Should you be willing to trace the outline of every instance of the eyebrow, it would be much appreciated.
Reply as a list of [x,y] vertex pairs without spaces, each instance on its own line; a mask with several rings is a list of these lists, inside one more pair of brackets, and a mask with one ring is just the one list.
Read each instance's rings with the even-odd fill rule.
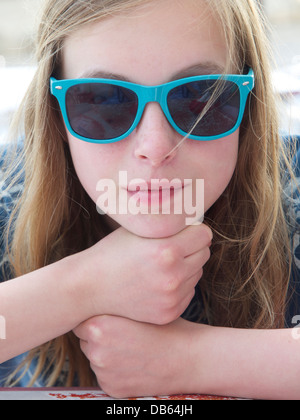
[[83,73],[83,74],[78,77],[80,79],[84,79],[84,78],[88,79],[93,78],[99,78],[106,79],[119,80],[124,81],[131,82],[131,80],[124,76],[116,73],[109,72],[98,70],[88,70],[88,71]]
[[173,76],[172,80],[177,80],[175,79],[181,78],[202,75],[220,74],[224,74],[226,68],[221,66],[216,63],[210,62],[205,62],[207,63],[202,63],[194,65],[184,69]]
[[[221,66],[216,63],[210,62],[201,63],[191,66],[180,71],[172,75],[170,81],[176,80],[188,77],[215,74],[224,74],[225,68]],[[135,83],[132,79],[128,78],[123,75],[115,73],[99,70],[101,69],[93,69],[85,72],[78,77],[80,79],[86,79],[97,78],[115,80],[119,80],[128,82]]]

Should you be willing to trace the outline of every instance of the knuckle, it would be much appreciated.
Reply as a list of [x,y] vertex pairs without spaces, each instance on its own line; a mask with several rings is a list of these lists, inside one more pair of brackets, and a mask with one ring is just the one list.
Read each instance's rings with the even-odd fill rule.
[[100,317],[95,317],[89,320],[86,326],[88,338],[90,342],[98,342],[103,339],[106,334],[109,330],[109,316],[98,316]]
[[162,246],[159,248],[158,253],[158,259],[162,267],[167,267],[167,268],[172,266],[178,261],[179,255],[178,250],[176,246],[172,244],[167,244],[169,245]]
[[92,322],[87,326],[87,329],[88,341],[95,342],[97,342],[102,339],[103,335],[103,332],[100,326]]
[[180,286],[182,280],[180,275],[178,274],[172,274],[174,275],[167,276],[162,283],[162,291],[166,293],[167,294],[167,298],[171,300],[174,298],[174,292],[176,292]]

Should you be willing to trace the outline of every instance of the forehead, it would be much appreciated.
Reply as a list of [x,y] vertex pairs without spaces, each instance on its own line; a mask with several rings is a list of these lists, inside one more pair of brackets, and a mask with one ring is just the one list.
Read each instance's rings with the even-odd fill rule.
[[94,74],[98,71],[109,74],[120,74],[123,78],[142,84],[159,84],[169,81],[175,74],[184,73],[185,69],[196,68],[203,63],[210,63],[210,67],[223,69],[226,64],[227,54],[225,41],[220,26],[204,0],[195,1],[191,0],[168,0],[158,1],[154,0],[147,3],[131,12],[123,13],[87,25],[76,32],[65,40],[63,51],[63,78],[77,78],[84,74]]

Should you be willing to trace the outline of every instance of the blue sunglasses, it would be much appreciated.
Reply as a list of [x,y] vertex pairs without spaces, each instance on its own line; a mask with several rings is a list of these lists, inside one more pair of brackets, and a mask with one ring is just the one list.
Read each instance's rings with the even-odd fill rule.
[[250,69],[248,75],[214,75],[190,77],[157,86],[144,86],[123,81],[106,79],[85,79],[63,80],[50,79],[50,91],[57,99],[68,131],[75,137],[86,142],[97,143],[111,143],[119,141],[125,138],[136,128],[140,121],[147,103],[158,102],[171,126],[180,134],[193,140],[206,141],[215,140],[230,135],[238,129],[242,121],[248,96],[254,87],[254,71]]

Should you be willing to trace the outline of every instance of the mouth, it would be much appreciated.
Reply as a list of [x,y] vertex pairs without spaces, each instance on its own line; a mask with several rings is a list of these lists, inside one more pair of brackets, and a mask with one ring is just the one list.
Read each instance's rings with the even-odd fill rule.
[[141,179],[137,179],[132,181],[128,183],[127,190],[129,192],[142,192],[146,191],[150,192],[163,191],[168,191],[172,189],[175,190],[182,190],[185,186],[186,185],[179,180],[180,179],[175,179],[171,181],[170,181],[166,179],[158,180],[160,179],[153,179],[150,181],[146,181]]
[[174,199],[175,195],[183,191],[186,185],[179,180],[174,181],[170,182],[167,180],[151,180],[151,182],[145,182],[147,181],[129,183],[127,189],[127,193],[129,198],[134,197],[134,200],[139,200],[140,204],[143,205],[160,206],[164,203],[171,203]]
[[132,198],[139,203],[144,206],[151,206],[151,208],[156,208],[164,203],[171,203],[171,202],[174,198],[175,193],[174,189],[166,190],[167,189],[154,190],[148,189],[150,190],[128,191],[128,194],[129,198]]

